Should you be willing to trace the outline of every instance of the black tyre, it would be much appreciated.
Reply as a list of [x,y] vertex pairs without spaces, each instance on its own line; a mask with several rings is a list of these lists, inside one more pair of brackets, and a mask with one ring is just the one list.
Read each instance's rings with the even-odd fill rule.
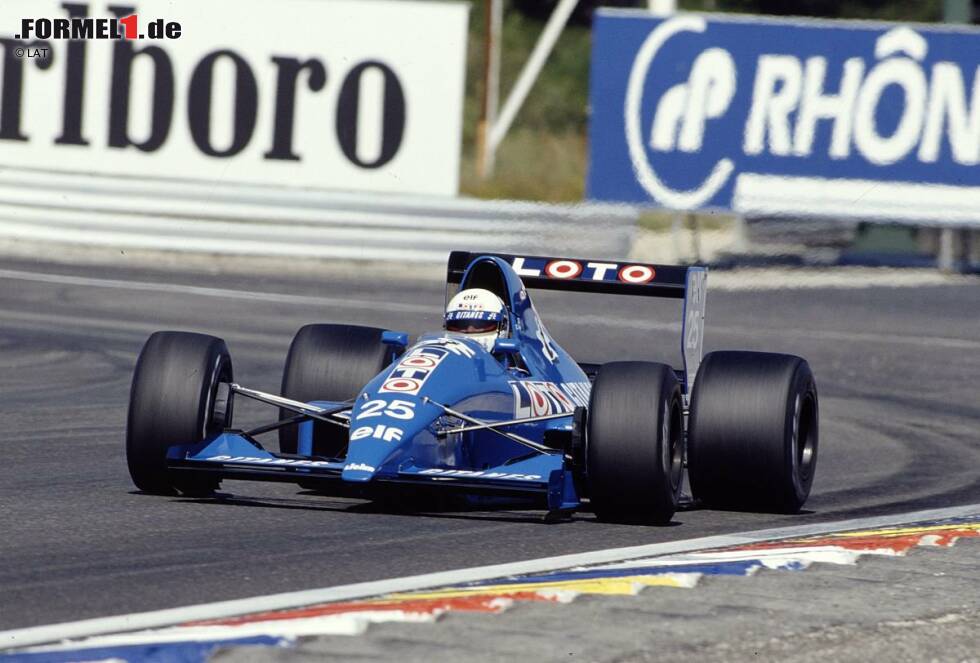
[[796,356],[766,353],[725,351],[707,354],[698,371],[691,400],[688,429],[688,471],[693,496],[710,506],[789,513],[797,512],[807,499],[812,485],[817,458],[818,436],[818,399],[813,375],[806,361]]
[[[371,327],[333,324],[313,324],[302,327],[293,338],[286,360],[281,392],[284,397],[306,402],[317,400],[332,401],[343,401],[354,398],[364,386],[392,361],[393,355],[391,348],[380,341],[383,330]],[[329,423],[315,422],[313,452],[317,456],[334,457],[343,451],[347,444],[347,430]],[[289,425],[279,429],[280,452],[296,454],[298,445],[298,425]],[[292,412],[281,410],[280,419],[292,417]]]
[[126,440],[127,462],[133,482],[141,491],[157,494],[174,494],[176,489],[185,494],[202,495],[210,494],[218,487],[219,481],[209,476],[184,475],[166,469],[166,454],[169,447],[180,444],[195,444],[220,433],[231,421],[231,400],[227,388],[219,389],[219,383],[232,383],[233,375],[231,359],[224,341],[213,336],[184,332],[163,331],[152,334],[146,342],[138,358],[131,387]]
[[683,474],[683,431],[681,389],[673,370],[666,365],[647,362],[614,362],[602,366],[593,385],[587,419],[586,452],[586,467],[590,500],[594,511],[599,519],[620,522],[668,523],[676,510],[680,494]]

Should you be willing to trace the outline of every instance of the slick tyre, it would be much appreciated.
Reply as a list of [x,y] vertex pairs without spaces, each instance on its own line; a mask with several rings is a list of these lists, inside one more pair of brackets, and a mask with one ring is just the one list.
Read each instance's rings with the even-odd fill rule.
[[169,447],[180,444],[197,444],[220,433],[231,421],[231,397],[226,385],[233,381],[232,362],[224,340],[212,336],[185,332],[162,331],[152,334],[146,342],[138,358],[131,387],[126,440],[127,463],[132,480],[139,489],[148,493],[173,495],[177,490],[183,494],[199,496],[211,494],[219,485],[219,479],[167,470],[166,455]]
[[[284,397],[299,401],[344,401],[354,398],[366,384],[391,362],[393,355],[391,348],[381,342],[383,330],[371,327],[334,324],[311,324],[300,329],[292,341],[285,364],[281,392]],[[331,458],[343,452],[347,444],[348,434],[345,428],[322,422],[314,422],[313,455]],[[290,454],[298,453],[298,425],[292,424],[279,429],[280,452]],[[293,416],[292,412],[280,410],[280,420]]]
[[785,513],[797,513],[807,499],[813,482],[818,446],[818,402],[816,386],[809,365],[800,357],[781,354],[725,351],[711,353],[704,358],[697,375],[691,400],[688,429],[688,471],[693,496],[708,506]]
[[645,362],[614,362],[602,366],[593,385],[587,419],[586,448],[587,481],[592,508],[600,520],[636,523],[668,523],[676,511],[681,489],[683,468],[683,431],[681,389],[673,370],[664,364]]

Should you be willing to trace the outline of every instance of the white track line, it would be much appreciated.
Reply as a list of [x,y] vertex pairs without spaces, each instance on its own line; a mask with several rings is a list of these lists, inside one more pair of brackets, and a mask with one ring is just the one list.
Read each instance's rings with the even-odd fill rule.
[[99,635],[170,626],[190,621],[222,618],[344,600],[361,599],[396,592],[403,592],[518,575],[553,571],[575,567],[615,562],[779,539],[825,534],[843,531],[900,525],[923,521],[980,515],[980,503],[899,514],[778,528],[603,550],[412,576],[189,606],[185,607],[55,624],[0,632],[0,648],[19,648]]
[[[341,307],[351,309],[377,311],[380,305],[378,301],[363,298],[357,299],[260,292],[179,284],[108,279],[4,269],[0,269],[0,279],[111,289],[193,295],[218,298],[291,304],[307,306]],[[434,311],[431,306],[393,302],[382,302],[385,310],[416,313]]]
[[[0,310],[0,322],[7,328],[13,327],[30,330],[44,329],[67,335],[79,334],[129,342],[135,339],[141,341],[160,328],[159,324],[97,318],[73,314],[67,315],[21,311]],[[245,332],[233,330],[222,337],[233,343],[245,343],[262,346],[273,346],[277,355],[282,352],[289,338],[281,334],[269,334]]]

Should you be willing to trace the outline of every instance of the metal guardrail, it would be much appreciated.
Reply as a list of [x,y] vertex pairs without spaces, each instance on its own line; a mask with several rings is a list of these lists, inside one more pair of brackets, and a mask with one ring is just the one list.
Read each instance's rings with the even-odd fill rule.
[[337,259],[391,260],[428,263],[443,262],[450,249],[580,254],[621,259],[628,253],[636,226],[637,210],[627,206],[596,204],[569,205],[330,192],[221,183],[96,176],[44,171],[0,169],[0,239],[81,245],[228,255]]

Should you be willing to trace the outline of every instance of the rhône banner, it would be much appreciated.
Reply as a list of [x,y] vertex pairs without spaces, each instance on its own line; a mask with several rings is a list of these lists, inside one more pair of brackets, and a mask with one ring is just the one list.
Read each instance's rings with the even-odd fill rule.
[[974,28],[846,21],[788,20],[725,15],[681,14],[662,19],[638,11],[600,10],[595,21],[591,81],[590,165],[587,186],[590,198],[684,210],[706,208],[734,210],[746,214],[780,214],[901,219],[965,225],[980,223],[980,32]]

